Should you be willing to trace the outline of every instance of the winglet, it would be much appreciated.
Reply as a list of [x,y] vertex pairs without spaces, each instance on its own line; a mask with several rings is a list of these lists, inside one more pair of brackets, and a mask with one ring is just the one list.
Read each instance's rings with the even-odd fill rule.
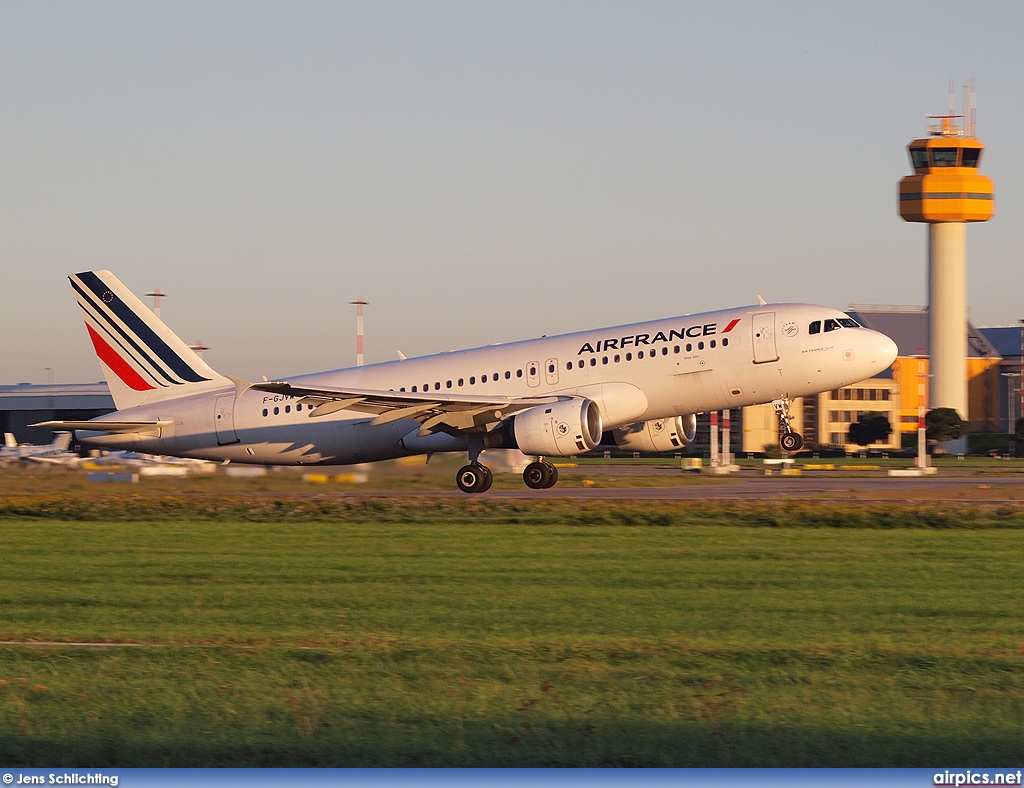
[[765,306],[767,303],[762,297],[759,293],[757,296],[759,305]]
[[399,360],[402,361],[407,360],[407,356],[400,350],[396,350]]

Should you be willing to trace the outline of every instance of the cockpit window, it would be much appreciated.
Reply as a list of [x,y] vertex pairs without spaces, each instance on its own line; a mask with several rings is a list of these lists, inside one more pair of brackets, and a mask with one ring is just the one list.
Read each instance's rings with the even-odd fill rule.
[[826,319],[824,322],[824,331],[827,332],[837,330],[841,327],[838,321],[834,319]]
[[851,318],[840,318],[839,323],[844,327],[851,328],[855,328],[860,327],[858,322]]
[[808,334],[817,334],[821,332],[821,320],[810,322],[808,330]]

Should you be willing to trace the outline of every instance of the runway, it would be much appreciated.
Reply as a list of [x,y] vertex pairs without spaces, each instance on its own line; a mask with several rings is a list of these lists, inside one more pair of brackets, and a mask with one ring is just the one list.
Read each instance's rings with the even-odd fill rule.
[[[994,503],[1024,503],[1024,476],[984,477],[975,476],[911,478],[880,477],[844,477],[838,478],[776,477],[687,479],[683,484],[673,486],[631,487],[582,487],[559,486],[546,490],[516,489],[504,490],[494,489],[475,498],[530,500],[559,499],[652,501],[727,500],[795,500],[883,502],[908,501],[972,501]],[[470,498],[457,490],[435,491],[346,491],[347,496],[394,498]]]

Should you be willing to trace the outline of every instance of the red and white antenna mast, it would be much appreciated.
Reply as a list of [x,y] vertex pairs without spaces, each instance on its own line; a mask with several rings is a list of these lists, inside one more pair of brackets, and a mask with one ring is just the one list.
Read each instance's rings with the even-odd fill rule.
[[357,307],[356,339],[356,366],[363,366],[364,362],[364,306],[369,303],[361,297],[357,299],[349,302]]
[[167,295],[158,288],[158,287],[145,294],[146,297],[152,297],[154,301],[153,311],[156,317],[160,318],[161,314],[160,307],[160,299]]

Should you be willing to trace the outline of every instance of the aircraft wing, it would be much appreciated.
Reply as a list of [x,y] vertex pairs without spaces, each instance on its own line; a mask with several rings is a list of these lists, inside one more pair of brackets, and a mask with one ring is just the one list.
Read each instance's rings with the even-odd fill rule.
[[421,424],[420,436],[425,436],[437,432],[457,433],[467,431],[484,431],[487,425],[501,421],[526,409],[566,399],[562,396],[524,397],[484,397],[432,392],[414,393],[352,388],[338,389],[333,388],[296,386],[284,381],[271,381],[251,385],[252,389],[299,398],[302,403],[312,406],[311,418],[321,417],[342,410],[348,410],[376,415],[371,425],[379,425],[402,419],[413,419]]
[[91,421],[51,421],[34,424],[29,426],[36,427],[44,427],[56,430],[78,430],[114,433],[155,432],[164,427],[172,426],[174,422],[170,420],[132,421],[93,420]]

